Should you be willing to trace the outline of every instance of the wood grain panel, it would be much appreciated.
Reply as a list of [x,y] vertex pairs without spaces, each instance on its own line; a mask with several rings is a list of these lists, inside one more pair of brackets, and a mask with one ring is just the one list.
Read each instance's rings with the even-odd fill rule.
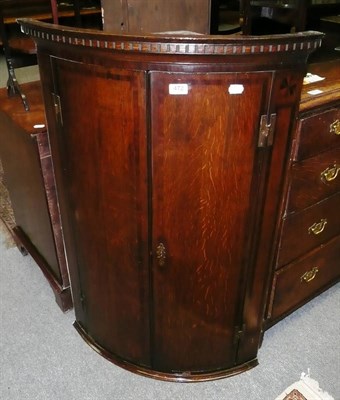
[[[340,215],[339,211],[340,203],[340,192],[325,200],[314,205],[298,213],[294,213],[285,218],[283,223],[277,268],[290,262],[296,257],[300,256],[327,241],[336,235],[340,233]],[[311,229],[315,224],[319,224],[320,233],[314,233]]]
[[[226,74],[216,74],[202,75],[153,73],[151,78],[152,96],[152,162],[153,184],[157,189],[153,194],[153,226],[155,337],[155,361],[157,368],[166,369],[198,370],[204,359],[207,369],[215,369],[231,366],[235,359],[234,328],[241,316],[237,314],[242,273],[250,261],[245,253],[247,246],[247,238],[252,229],[248,219],[252,201],[251,186],[253,175],[257,173],[255,163],[257,140],[256,133],[261,109],[268,84],[269,73],[241,74],[237,77]],[[188,84],[188,95],[169,95],[169,84]],[[164,246],[167,255],[163,266],[157,259],[157,249],[161,242]],[[244,85],[244,92],[240,94],[228,94],[229,85],[236,83]]]
[[[275,273],[272,291],[272,298],[269,311],[270,317],[274,320],[282,317],[304,303],[309,299],[315,296],[327,287],[340,279],[340,266],[339,262],[340,246],[340,237],[338,236],[326,244],[315,251],[308,254],[303,258],[282,268]],[[303,279],[304,273],[313,271],[315,267],[315,276],[311,275],[309,283]]]
[[[0,115],[1,130],[0,135],[1,145],[1,149],[0,153],[5,172],[6,186],[9,191],[12,204],[17,225],[21,228],[44,260],[47,267],[59,283],[61,283],[61,274],[58,263],[55,246],[50,217],[48,212],[47,201],[41,169],[41,163],[35,137],[29,135],[20,127],[15,124],[5,113],[1,112]],[[46,175],[48,171],[44,171]]]
[[340,148],[335,148],[309,159],[293,164],[291,171],[290,195],[287,208],[287,212],[299,211],[318,202],[331,195],[337,193],[340,189],[340,170],[331,181],[325,181],[320,175],[328,169],[338,170],[340,167]]
[[144,33],[183,30],[209,34],[210,30],[210,0],[145,0],[142,2],[139,0],[102,0],[102,7],[104,15],[104,31],[120,33]]
[[335,133],[337,123],[337,132],[339,132],[340,116],[340,109],[334,108],[299,120],[298,128],[298,138],[299,144],[297,148],[296,153],[294,156],[294,160],[302,160],[333,148],[340,147],[340,135]]
[[[75,30],[22,20],[23,30],[37,40],[53,160],[56,167],[56,176],[75,296],[77,329],[99,353],[131,371],[161,379],[185,381],[214,379],[254,367],[261,337],[265,299],[271,275],[270,264],[275,238],[275,229],[291,126],[301,87],[306,57],[320,45],[321,35],[313,33],[261,38],[212,36],[120,35],[91,31]],[[259,123],[262,116],[276,115],[273,141],[264,139],[263,147],[258,148]],[[169,83],[188,84],[188,94],[169,95]],[[228,91],[231,84],[244,85],[234,95]],[[55,93],[56,108],[53,104],[51,91]],[[61,103],[60,115],[57,95]]]
[[81,298],[83,308],[86,309],[86,319],[80,321],[87,331],[103,348],[132,362],[137,361],[149,365],[148,305],[147,290],[148,280],[147,264],[148,254],[145,244],[147,239],[146,143],[145,102],[144,93],[145,77],[143,72],[119,71],[57,60],[55,66],[56,89],[60,98],[63,125],[60,132],[60,138],[65,180],[70,204],[70,216],[77,256],[77,266],[73,266],[79,273],[80,291],[76,296]]

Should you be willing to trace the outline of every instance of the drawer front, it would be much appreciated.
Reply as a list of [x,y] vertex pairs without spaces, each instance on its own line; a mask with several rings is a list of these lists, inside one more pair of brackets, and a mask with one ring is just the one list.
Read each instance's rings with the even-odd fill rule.
[[326,242],[333,237],[340,233],[340,191],[339,193],[298,213],[291,214],[284,219],[277,265],[280,267],[290,262],[300,256]]
[[294,159],[297,160],[301,160],[318,154],[326,150],[337,147],[340,147],[340,109],[336,108],[302,119],[298,122],[297,131],[297,140],[298,142]]
[[329,151],[304,161],[293,164],[290,173],[291,178],[287,208],[287,212],[299,211],[316,203],[340,191],[340,148]]
[[268,317],[274,320],[293,310],[304,303],[319,292],[324,288],[340,279],[340,237],[338,236],[317,250],[312,252],[306,257],[281,269],[275,273],[272,291],[271,302]]

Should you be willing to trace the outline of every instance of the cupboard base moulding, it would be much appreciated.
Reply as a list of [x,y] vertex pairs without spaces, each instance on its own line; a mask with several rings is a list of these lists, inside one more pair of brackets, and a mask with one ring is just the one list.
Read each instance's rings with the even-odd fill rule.
[[111,353],[107,351],[103,348],[90,337],[76,320],[73,325],[82,338],[89,346],[103,357],[114,364],[131,372],[147,377],[164,381],[184,383],[195,382],[203,382],[221,379],[239,374],[247,371],[257,366],[258,362],[257,358],[233,368],[229,368],[225,370],[212,371],[211,373],[206,372],[168,373],[151,369],[133,364],[126,361],[117,356],[116,357]]

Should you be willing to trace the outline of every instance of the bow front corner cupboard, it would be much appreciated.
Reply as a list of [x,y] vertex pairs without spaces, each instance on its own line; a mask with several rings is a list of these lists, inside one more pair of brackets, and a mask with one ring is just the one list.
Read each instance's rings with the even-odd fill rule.
[[53,159],[70,272],[78,332],[101,354],[121,366],[138,373],[166,380],[185,381],[217,379],[256,366],[257,352],[262,335],[263,317],[269,283],[272,252],[292,123],[297,107],[308,54],[320,45],[322,35],[314,32],[292,35],[255,38],[247,37],[177,36],[128,36],[64,28],[60,30],[53,25],[21,20],[22,28],[36,40]]

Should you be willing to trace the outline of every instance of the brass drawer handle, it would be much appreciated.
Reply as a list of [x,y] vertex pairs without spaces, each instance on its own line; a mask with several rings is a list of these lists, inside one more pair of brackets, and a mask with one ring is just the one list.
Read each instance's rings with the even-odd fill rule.
[[163,243],[159,243],[156,249],[156,256],[158,261],[158,265],[160,266],[164,266],[165,265],[166,255],[166,249]]
[[307,283],[311,281],[315,278],[316,275],[319,271],[318,267],[313,267],[310,271],[306,271],[300,278],[301,282],[305,282]]
[[330,123],[330,133],[334,133],[336,135],[340,135],[340,120],[339,119],[335,120],[331,125]]
[[330,182],[337,178],[338,174],[340,170],[340,168],[336,163],[331,167],[329,167],[322,172],[321,175],[321,180],[325,182]]
[[309,234],[314,233],[312,234],[317,235],[323,232],[327,223],[327,219],[321,219],[320,222],[316,222],[308,228],[308,232]]

